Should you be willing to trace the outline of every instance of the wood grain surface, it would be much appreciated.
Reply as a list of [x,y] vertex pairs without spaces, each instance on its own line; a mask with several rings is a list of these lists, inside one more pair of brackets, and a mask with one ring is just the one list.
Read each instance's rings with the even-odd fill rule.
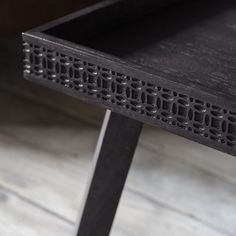
[[185,1],[184,3],[173,5],[155,12],[138,21],[129,23],[101,33],[94,36],[81,42],[77,40],[77,43],[120,57],[139,65],[143,68],[147,68],[155,74],[164,79],[183,84],[187,87],[191,87],[193,91],[196,89],[208,89],[214,94],[232,98],[230,102],[234,103],[236,94],[235,66],[236,42],[236,2],[233,0],[219,1],[209,0],[203,1]]
[[[92,157],[99,131],[97,124],[76,119],[46,107],[1,90],[0,95],[0,105],[1,109],[0,126],[0,235],[15,236],[15,235],[26,236],[73,235],[76,228],[80,205],[88,175]],[[145,127],[143,131],[117,214],[111,235],[120,236],[144,235],[197,236],[201,235],[214,236],[234,236],[236,231],[236,159],[227,155],[156,128]],[[86,109],[78,107],[84,117],[87,113]]]

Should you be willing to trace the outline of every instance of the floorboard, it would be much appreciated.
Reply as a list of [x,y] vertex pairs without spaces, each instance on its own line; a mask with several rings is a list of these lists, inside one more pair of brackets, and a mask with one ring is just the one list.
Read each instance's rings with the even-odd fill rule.
[[[0,106],[1,110],[0,125],[0,235],[14,236],[16,231],[23,236],[71,235],[76,226],[78,213],[100,127],[84,120],[86,112],[82,108],[83,120],[73,118],[55,110],[1,91],[0,96]],[[111,235],[120,236],[146,235],[195,236],[201,235],[212,236],[235,236],[236,228],[236,160],[227,155],[156,128],[145,126],[139,143],[114,225]]]

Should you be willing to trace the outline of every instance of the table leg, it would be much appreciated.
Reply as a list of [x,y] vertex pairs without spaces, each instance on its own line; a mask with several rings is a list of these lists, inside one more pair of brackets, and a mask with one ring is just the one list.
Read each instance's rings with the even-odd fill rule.
[[84,200],[82,212],[80,219],[80,223],[77,236],[108,236],[109,234],[126,179],[132,160],[136,147],[142,126],[142,123],[112,112],[107,111],[104,120],[97,146],[94,157],[94,164],[86,195]]

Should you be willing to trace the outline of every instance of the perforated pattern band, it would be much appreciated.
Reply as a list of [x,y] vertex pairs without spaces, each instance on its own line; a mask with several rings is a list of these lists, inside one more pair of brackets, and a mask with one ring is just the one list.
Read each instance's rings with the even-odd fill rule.
[[86,95],[100,101],[108,107],[119,107],[119,109],[128,110],[135,115],[151,120],[151,123],[160,124],[164,124],[171,130],[172,127],[186,132],[186,136],[193,135],[199,136],[202,139],[207,139],[232,149],[236,149],[236,112],[234,112],[214,104],[181,94],[168,88],[163,87],[159,84],[155,84],[148,82],[142,78],[135,78],[103,66],[95,64],[93,61],[86,61],[72,55],[68,55],[59,50],[29,42],[24,42],[24,52],[25,56],[24,65],[24,72],[26,76],[31,76],[36,80],[44,80],[50,83],[55,83],[59,85],[75,92],[80,96]]

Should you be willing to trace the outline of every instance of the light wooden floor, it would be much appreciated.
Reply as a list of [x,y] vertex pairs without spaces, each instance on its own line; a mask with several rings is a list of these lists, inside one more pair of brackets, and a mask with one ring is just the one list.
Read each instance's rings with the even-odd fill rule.
[[[0,236],[72,236],[77,224],[78,210],[84,190],[93,152],[99,132],[99,127],[84,120],[80,120],[70,117],[50,108],[26,100],[6,92],[0,91]],[[133,164],[128,179],[111,235],[117,236],[236,236],[236,159],[227,155],[152,127],[145,127],[142,133]],[[88,114],[82,106],[81,113],[84,118]]]

